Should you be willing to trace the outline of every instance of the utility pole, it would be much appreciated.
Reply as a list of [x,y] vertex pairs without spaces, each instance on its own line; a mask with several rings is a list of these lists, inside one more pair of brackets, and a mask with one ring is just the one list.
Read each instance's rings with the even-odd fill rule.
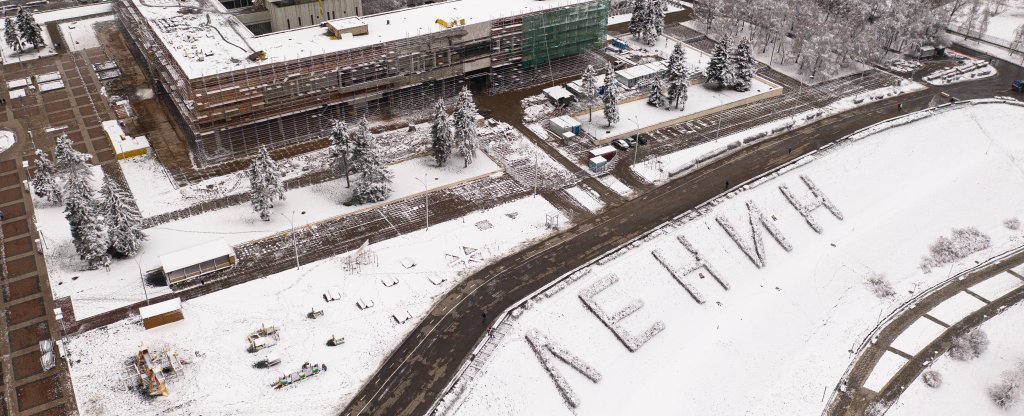
[[426,207],[426,224],[425,231],[429,231],[429,191],[428,187],[426,183],[427,179],[427,173],[424,173],[424,177],[422,181],[418,178],[414,178],[418,181],[424,186],[424,195]]

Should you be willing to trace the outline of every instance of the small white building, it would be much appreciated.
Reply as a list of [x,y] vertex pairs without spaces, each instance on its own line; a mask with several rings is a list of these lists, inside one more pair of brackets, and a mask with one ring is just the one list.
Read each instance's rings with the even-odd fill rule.
[[195,246],[176,252],[160,256],[161,265],[168,284],[176,283],[184,280],[231,267],[237,262],[234,249],[223,240],[216,240]]
[[145,328],[150,329],[163,325],[179,321],[184,319],[181,307],[180,298],[174,298],[166,301],[138,308]]
[[564,87],[560,86],[555,86],[543,90],[544,95],[553,103],[559,106],[565,106],[571,103],[576,97]]
[[582,126],[581,123],[572,117],[567,115],[561,116],[548,120],[548,129],[557,135],[563,138],[567,137],[571,138],[580,134],[582,130]]
[[661,76],[667,69],[665,62],[660,61],[650,63],[631,67],[616,72],[616,77],[620,84],[629,88],[634,88],[646,81],[655,79]]

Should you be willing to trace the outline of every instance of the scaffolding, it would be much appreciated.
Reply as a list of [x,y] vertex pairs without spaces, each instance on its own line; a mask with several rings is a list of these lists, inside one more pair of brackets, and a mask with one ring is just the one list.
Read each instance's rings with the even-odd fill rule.
[[[139,58],[153,82],[154,91],[160,93],[187,137],[196,167],[210,167],[252,155],[262,146],[280,148],[321,140],[330,134],[333,118],[353,121],[362,117],[382,119],[428,111],[438,98],[450,98],[459,92],[469,78],[484,76],[491,79],[496,67],[501,73],[554,60],[559,61],[602,46],[607,32],[607,0],[597,0],[483,22],[335,52],[312,53],[306,57],[275,62],[239,63],[238,69],[189,77],[161,38],[178,29],[176,23],[147,20],[139,0],[118,0],[117,12],[133,53]],[[198,7],[203,0],[184,0],[183,5]]]

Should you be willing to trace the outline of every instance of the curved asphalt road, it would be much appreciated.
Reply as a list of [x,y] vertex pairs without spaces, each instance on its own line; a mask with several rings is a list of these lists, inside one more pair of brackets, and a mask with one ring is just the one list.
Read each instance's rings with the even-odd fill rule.
[[468,278],[443,297],[365,384],[344,410],[342,415],[421,415],[426,413],[494,318],[502,311],[527,295],[569,271],[692,208],[724,191],[726,183],[739,184],[864,127],[896,116],[896,101],[904,102],[907,112],[923,109],[937,92],[946,91],[961,99],[1009,95],[1009,80],[1020,73],[1004,62],[996,62],[1001,74],[985,80],[926,90],[858,108],[787,133],[745,149],[730,157],[653,189],[635,199],[610,208],[603,213],[522,251],[499,261]]

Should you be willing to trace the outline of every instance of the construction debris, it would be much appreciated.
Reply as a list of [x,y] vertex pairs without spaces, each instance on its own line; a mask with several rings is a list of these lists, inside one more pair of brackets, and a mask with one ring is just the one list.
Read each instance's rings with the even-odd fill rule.
[[298,371],[283,376],[271,385],[273,388],[278,389],[282,388],[311,377],[317,375],[322,372],[327,370],[326,365],[320,364],[311,364],[307,362],[303,364],[302,369]]

